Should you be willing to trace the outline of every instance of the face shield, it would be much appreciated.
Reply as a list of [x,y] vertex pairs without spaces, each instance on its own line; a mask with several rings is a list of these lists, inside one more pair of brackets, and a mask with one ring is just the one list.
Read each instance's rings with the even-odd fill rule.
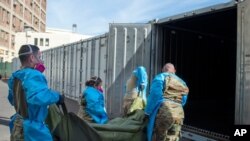
[[44,63],[43,65],[43,60],[41,58],[34,54],[30,45],[26,45],[29,47],[29,51],[28,52],[20,53],[19,56],[31,54],[33,54],[33,55],[36,59],[38,63],[36,63],[35,67],[34,65],[34,69],[35,69],[41,72],[44,72],[45,68]]

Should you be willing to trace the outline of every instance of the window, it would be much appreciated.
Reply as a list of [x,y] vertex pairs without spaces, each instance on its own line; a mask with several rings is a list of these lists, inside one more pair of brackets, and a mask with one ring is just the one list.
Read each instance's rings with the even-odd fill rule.
[[49,46],[49,39],[47,37],[45,40],[45,46]]
[[14,54],[16,53],[12,52],[12,56],[16,55]]
[[14,48],[15,42],[15,35],[11,35],[11,44],[12,46],[10,47]]
[[43,38],[40,38],[40,46],[43,46],[44,42],[43,44]]
[[36,45],[37,47],[38,43],[38,38],[34,38],[34,45]]
[[1,18],[2,16],[2,21],[5,21],[5,11],[6,10],[2,9],[2,13]]
[[10,54],[8,53],[10,52],[6,51],[6,55]]
[[0,30],[0,39],[2,39],[3,41],[4,37],[4,31]]
[[4,55],[4,50],[0,49],[0,55]]
[[9,37],[9,33],[5,32],[5,41],[8,42]]
[[20,9],[19,10],[21,11],[19,11],[22,15],[23,11],[23,5],[20,5]]
[[17,17],[13,16],[12,20],[13,26],[14,29],[16,25],[16,18]]
[[7,13],[7,18],[6,23],[9,24],[10,20],[10,13]]

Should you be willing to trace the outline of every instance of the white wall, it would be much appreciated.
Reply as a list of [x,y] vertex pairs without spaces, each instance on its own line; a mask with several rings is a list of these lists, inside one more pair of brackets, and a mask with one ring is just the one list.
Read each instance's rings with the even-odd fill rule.
[[5,61],[10,62],[11,62],[12,58],[15,57],[15,50],[6,48],[7,47],[2,47],[0,44],[0,62],[7,62]]
[[[15,34],[15,53],[17,57],[18,53],[18,52],[20,48],[23,44],[35,44],[35,39],[36,37],[38,41],[38,45],[37,45],[40,49],[41,51],[56,47],[66,44],[78,41],[85,39],[92,37],[91,36],[79,34],[77,33],[72,33],[71,31],[56,29],[51,29],[47,28],[45,33],[33,32],[34,31],[23,32],[19,32]],[[49,41],[49,46],[45,45],[45,40],[48,39]],[[41,45],[40,39],[43,39],[43,45]]]

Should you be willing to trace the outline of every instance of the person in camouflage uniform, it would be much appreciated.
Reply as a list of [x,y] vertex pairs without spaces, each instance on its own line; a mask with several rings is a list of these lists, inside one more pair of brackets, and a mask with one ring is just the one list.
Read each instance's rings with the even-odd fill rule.
[[[151,123],[151,129],[149,125],[148,131],[152,135],[148,136],[148,140],[151,141],[151,139],[158,141],[176,141],[180,140],[181,132],[181,126],[183,125],[184,115],[183,106],[185,105],[187,97],[189,90],[184,81],[174,74],[176,71],[174,65],[168,62],[163,68],[163,73],[157,75],[153,82],[148,100],[148,104],[145,111],[146,115],[150,116],[150,120],[149,124]],[[153,132],[153,137],[152,136]]]

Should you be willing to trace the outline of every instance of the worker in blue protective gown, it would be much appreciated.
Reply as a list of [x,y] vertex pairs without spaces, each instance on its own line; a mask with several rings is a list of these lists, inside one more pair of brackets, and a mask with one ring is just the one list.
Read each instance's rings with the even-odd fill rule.
[[[9,88],[9,92],[8,99],[11,105],[15,106],[17,113],[11,117],[10,128],[12,134],[14,134],[13,125],[15,129],[15,124],[16,117],[20,117],[19,110],[16,109],[16,106],[21,104],[14,98],[20,94],[16,92],[14,82],[19,79],[21,83],[21,87],[24,92],[24,100],[27,105],[27,109],[21,109],[27,112],[27,117],[23,117],[22,127],[23,125],[23,135],[25,141],[51,141],[53,140],[49,130],[44,122],[48,112],[47,108],[50,104],[57,103],[63,103],[64,97],[57,92],[52,90],[48,88],[46,79],[42,72],[46,69],[41,59],[41,53],[38,47],[33,45],[22,45],[19,51],[19,58],[22,65],[20,70],[13,73],[8,82]],[[11,138],[12,141],[16,139]]]
[[92,76],[86,83],[85,82],[86,88],[83,92],[81,99],[80,110],[79,108],[78,116],[88,122],[92,123],[103,124],[107,122],[108,120],[108,115],[107,115],[104,103],[104,96],[102,86],[102,79],[96,76]]
[[184,116],[184,112],[183,107],[186,103],[189,90],[185,82],[175,74],[176,71],[174,65],[168,62],[163,68],[163,72],[157,75],[156,76],[153,81],[150,89],[150,93],[148,97],[148,101],[147,105],[145,109],[145,113],[149,118],[149,122],[147,128],[147,135],[148,141],[151,141],[153,136],[153,140],[162,141],[179,141],[181,136],[181,127],[183,124]]
[[[126,91],[123,100],[123,104],[124,116],[126,116],[128,115],[136,109],[136,108],[142,109],[145,107],[141,106],[133,107],[133,104],[136,98],[141,97],[143,101],[143,102],[145,106],[147,101],[146,96],[146,91],[148,82],[148,78],[146,70],[143,66],[139,66],[133,71],[131,76],[130,77],[127,81],[126,86]],[[140,103],[139,105],[141,105]],[[138,106],[138,103],[137,104]]]

